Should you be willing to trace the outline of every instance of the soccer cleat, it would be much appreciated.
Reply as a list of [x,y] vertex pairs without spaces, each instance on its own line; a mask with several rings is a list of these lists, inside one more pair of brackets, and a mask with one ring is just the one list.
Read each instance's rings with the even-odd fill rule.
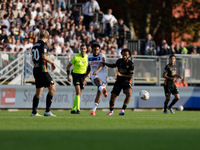
[[71,114],[76,114],[76,112],[77,111],[73,110],[72,109]]
[[96,116],[95,111],[93,111],[89,114],[95,116],[95,114]]
[[118,114],[121,115],[125,115],[125,114],[124,110],[120,110],[122,111]]
[[49,111],[50,112],[46,112],[45,111],[44,116],[50,116],[55,117],[57,116],[53,114]]
[[42,117],[40,116],[43,116],[37,113],[36,114],[32,113],[31,114],[30,116]]
[[77,110],[76,114],[80,114],[80,110]]
[[172,108],[168,108],[171,113],[174,114],[175,114],[175,113]]
[[166,110],[163,111],[164,114],[168,114],[168,111]]
[[102,92],[105,97],[109,96],[107,95],[107,91],[106,88],[103,88]]
[[110,111],[107,115],[111,116],[112,115],[114,114],[113,111]]

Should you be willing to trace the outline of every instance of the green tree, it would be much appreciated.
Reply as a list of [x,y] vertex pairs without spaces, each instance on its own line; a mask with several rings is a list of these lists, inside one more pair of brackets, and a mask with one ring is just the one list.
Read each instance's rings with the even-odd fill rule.
[[[147,33],[151,33],[156,41],[160,43],[160,40],[164,38],[171,42],[171,33],[174,32],[175,34],[175,38],[180,38],[185,41],[189,43],[190,42],[197,42],[200,37],[199,29],[200,25],[200,1],[194,0],[110,0],[105,3],[102,2],[106,0],[99,0],[99,2],[104,11],[109,8],[113,8],[113,14],[118,18],[123,18],[131,30],[133,35],[133,39],[145,38]],[[190,34],[190,37],[185,38],[184,33]],[[178,17],[174,14],[180,13],[184,15]],[[176,8],[179,8],[180,12],[175,12],[172,10],[176,10]]]

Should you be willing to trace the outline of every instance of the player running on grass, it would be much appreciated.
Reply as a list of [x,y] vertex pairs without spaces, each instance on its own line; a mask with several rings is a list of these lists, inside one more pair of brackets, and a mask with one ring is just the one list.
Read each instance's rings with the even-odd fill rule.
[[123,57],[119,59],[113,64],[108,64],[104,62],[102,63],[105,65],[112,68],[117,67],[118,69],[116,81],[114,84],[114,86],[111,92],[110,105],[110,112],[106,115],[113,115],[114,103],[117,97],[120,93],[123,88],[123,91],[126,96],[125,100],[120,113],[118,114],[121,115],[125,115],[125,113],[124,112],[128,104],[129,104],[132,93],[131,82],[132,76],[133,78],[134,70],[134,63],[129,59],[131,56],[131,51],[128,49],[123,49],[121,52],[122,56]]
[[[163,74],[164,79],[165,77],[165,82],[164,87],[165,95],[166,99],[164,103],[164,109],[163,113],[165,114],[169,113],[167,111],[167,107],[169,109],[172,114],[174,114],[174,110],[173,112],[172,107],[180,98],[179,91],[178,91],[176,86],[175,83],[176,77],[183,79],[183,77],[177,74],[177,69],[175,63],[176,59],[175,55],[171,54],[173,55],[170,55],[169,60],[169,65],[168,63],[164,69]],[[175,98],[173,100],[169,106],[168,105],[168,104],[170,100],[170,95],[173,94]]]
[[101,53],[100,52],[100,45],[96,43],[95,42],[92,46],[92,55],[91,53],[88,57],[89,69],[87,73],[88,74],[89,74],[91,70],[91,76],[90,76],[92,83],[98,87],[96,96],[92,110],[93,111],[89,114],[91,115],[95,115],[95,112],[99,103],[99,101],[100,103],[102,92],[105,97],[109,96],[107,95],[107,91],[105,87],[107,82],[106,68],[104,67],[102,62],[105,61],[105,55]]
[[32,50],[32,58],[34,65],[33,74],[35,79],[36,87],[36,92],[34,97],[33,98],[33,103],[31,116],[41,116],[41,115],[37,113],[37,109],[39,102],[39,100],[43,90],[43,87],[48,87],[48,91],[49,89],[46,99],[46,110],[44,114],[44,116],[52,116],[56,117],[50,111],[51,104],[52,102],[53,96],[56,90],[55,87],[54,82],[48,72],[47,67],[47,63],[50,63],[52,66],[53,71],[55,68],[55,64],[48,58],[47,53],[47,46],[46,42],[47,42],[49,36],[49,32],[45,30],[42,30],[40,34],[40,40],[36,41],[38,42],[34,44]]
[[74,87],[75,85],[76,94],[74,99],[74,103],[71,112],[71,114],[80,114],[80,98],[82,91],[84,88],[84,84],[86,84],[86,75],[88,64],[88,55],[86,54],[87,50],[87,48],[85,44],[84,43],[80,46],[80,51],[82,52],[78,54],[73,57],[71,61],[68,65],[67,67],[68,81],[71,81],[70,72],[70,68],[73,64],[74,65],[73,72],[72,70],[73,81]]

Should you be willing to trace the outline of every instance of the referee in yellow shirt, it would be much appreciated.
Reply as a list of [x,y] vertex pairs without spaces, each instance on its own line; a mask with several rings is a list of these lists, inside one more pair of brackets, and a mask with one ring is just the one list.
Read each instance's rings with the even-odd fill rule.
[[71,114],[80,114],[80,96],[82,92],[83,88],[84,89],[83,85],[86,84],[86,75],[88,64],[88,55],[86,54],[87,50],[87,48],[85,44],[83,44],[80,47],[80,51],[82,52],[78,54],[73,57],[71,61],[67,66],[68,81],[71,81],[70,74],[70,68],[73,64],[74,66],[74,68],[72,72],[73,81],[74,87],[75,85],[76,94],[74,99],[74,103],[71,112]]

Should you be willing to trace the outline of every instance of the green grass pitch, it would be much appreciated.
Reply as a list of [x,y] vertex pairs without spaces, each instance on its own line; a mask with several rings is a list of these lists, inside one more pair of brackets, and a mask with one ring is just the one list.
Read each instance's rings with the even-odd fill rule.
[[[106,116],[106,112],[100,110],[96,112],[96,116],[89,116],[90,110],[83,110],[80,115],[75,114],[71,115],[69,110],[63,111],[51,110],[58,117],[30,117],[30,111],[19,111],[15,112],[5,111],[0,111],[0,150],[63,150],[61,149],[70,150],[112,150],[116,149],[123,150],[169,150],[200,150],[200,145],[199,141],[200,137],[200,111],[181,111],[183,112],[176,111],[176,114],[163,114],[162,111],[126,111],[126,116],[119,116],[118,114],[120,110],[115,110],[113,116]],[[43,114],[44,111],[39,110],[39,114]]]

